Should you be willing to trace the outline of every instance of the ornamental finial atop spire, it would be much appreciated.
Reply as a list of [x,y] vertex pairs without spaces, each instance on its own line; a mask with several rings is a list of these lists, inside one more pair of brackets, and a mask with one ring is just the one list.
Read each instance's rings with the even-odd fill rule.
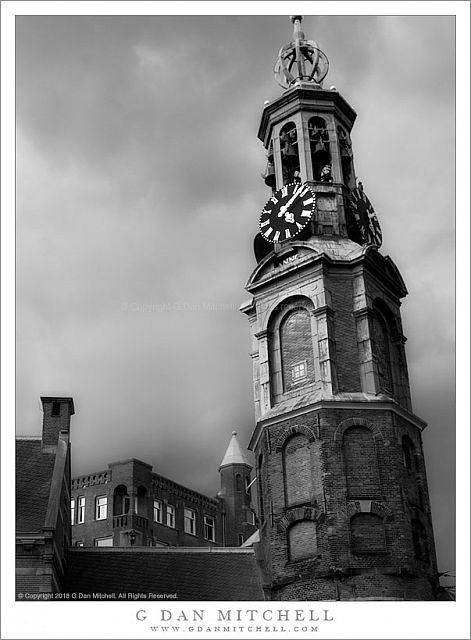
[[278,82],[283,88],[287,89],[297,83],[302,82],[312,83],[320,87],[322,86],[322,82],[328,72],[329,64],[327,57],[318,47],[315,41],[305,39],[305,35],[301,29],[301,23],[303,16],[299,15],[289,16],[294,26],[293,41],[281,48],[278,55],[278,59],[275,65],[275,75]]

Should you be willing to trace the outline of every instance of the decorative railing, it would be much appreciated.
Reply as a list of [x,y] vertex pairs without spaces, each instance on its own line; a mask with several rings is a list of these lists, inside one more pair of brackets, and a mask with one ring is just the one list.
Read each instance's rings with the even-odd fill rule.
[[118,515],[113,517],[113,528],[138,528],[146,530],[148,529],[148,519],[135,513],[131,514],[124,514]]

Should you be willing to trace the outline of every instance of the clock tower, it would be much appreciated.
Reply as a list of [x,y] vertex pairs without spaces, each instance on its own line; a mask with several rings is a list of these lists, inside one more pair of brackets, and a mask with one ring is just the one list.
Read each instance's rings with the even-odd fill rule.
[[272,193],[261,212],[254,248],[257,264],[245,287],[252,297],[240,307],[250,320],[256,423],[249,447],[255,453],[261,556],[267,597],[278,600],[434,600],[438,584],[434,543],[421,434],[426,425],[412,410],[400,306],[408,291],[394,261],[380,253],[381,231],[376,214],[356,176],[350,135],[357,114],[335,88],[322,87],[330,63],[315,41],[306,39],[301,29],[302,16],[292,16],[294,39],[280,50],[274,73],[284,91],[275,101],[265,103],[258,134],[268,154],[264,181]]

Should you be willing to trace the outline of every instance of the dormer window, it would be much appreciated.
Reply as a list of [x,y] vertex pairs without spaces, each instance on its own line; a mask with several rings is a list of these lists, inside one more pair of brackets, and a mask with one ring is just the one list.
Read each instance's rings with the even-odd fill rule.
[[55,417],[61,416],[60,415],[60,403],[56,401],[55,400],[52,404],[51,415]]

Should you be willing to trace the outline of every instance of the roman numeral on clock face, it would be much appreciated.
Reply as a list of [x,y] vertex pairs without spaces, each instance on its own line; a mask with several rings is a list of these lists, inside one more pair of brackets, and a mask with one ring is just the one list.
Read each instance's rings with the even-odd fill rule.
[[285,229],[285,239],[287,239],[291,237],[291,235],[289,229]]
[[261,223],[260,222],[260,227],[264,227],[268,225],[269,225],[269,220],[267,220],[265,221]]
[[270,227],[263,232],[266,237],[270,236],[270,235],[273,231],[274,230]]
[[281,191],[282,197],[286,197],[288,194],[288,188],[286,185],[282,187]]
[[280,231],[276,231],[276,232],[273,239],[275,243],[276,242],[277,242],[280,236]]

